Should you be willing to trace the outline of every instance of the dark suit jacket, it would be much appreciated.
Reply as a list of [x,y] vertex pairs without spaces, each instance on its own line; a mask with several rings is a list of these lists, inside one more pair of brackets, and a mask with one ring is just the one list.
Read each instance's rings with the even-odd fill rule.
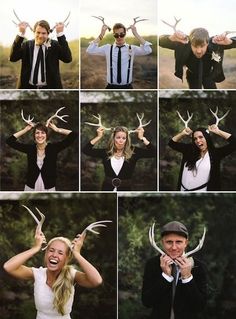
[[65,139],[59,142],[55,143],[48,143],[45,150],[45,157],[43,165],[40,171],[37,162],[37,149],[36,144],[25,144],[18,142],[14,135],[10,136],[6,141],[9,146],[23,153],[27,154],[28,163],[28,167],[26,179],[26,185],[30,187],[30,188],[34,188],[37,179],[40,173],[42,177],[44,183],[45,189],[49,189],[55,187],[56,183],[57,159],[58,153],[70,145],[78,136],[78,134],[72,131]]
[[[47,88],[52,89],[61,89],[62,87],[59,68],[59,60],[68,63],[72,61],[72,56],[68,44],[64,35],[58,38],[59,41],[51,40],[51,46],[46,49],[45,57],[46,65],[46,76]],[[33,55],[35,40],[24,41],[24,37],[17,36],[15,39],[11,49],[10,56],[10,61],[15,62],[21,59],[22,61],[20,77],[17,84],[17,89],[25,89],[29,88],[29,81],[31,73],[33,59]]]
[[[174,42],[169,39],[169,35],[162,35],[159,39],[159,45],[162,47],[174,50],[175,52],[175,76],[183,80],[183,68],[186,64],[188,59],[191,52],[191,43],[183,44],[178,42]],[[208,76],[215,82],[222,82],[225,78],[223,70],[223,62],[224,50],[230,49],[232,48],[236,48],[236,38],[234,37],[230,39],[233,41],[231,45],[220,45],[212,43],[212,37],[209,42],[206,54],[212,55],[213,52],[217,53],[221,57],[221,61],[219,62],[212,60],[211,61],[212,66],[210,74]]]
[[[162,271],[160,265],[160,256],[156,256],[147,261],[145,268],[143,281],[142,294],[142,302],[147,307],[152,308],[152,312],[149,319],[170,319],[172,292],[172,283],[169,283],[162,275]],[[175,319],[191,319],[204,318],[200,316],[206,304],[207,289],[206,278],[206,274],[202,264],[198,260],[194,259],[194,267],[192,270],[193,279],[188,283],[183,284],[179,278],[176,289],[174,304]]]

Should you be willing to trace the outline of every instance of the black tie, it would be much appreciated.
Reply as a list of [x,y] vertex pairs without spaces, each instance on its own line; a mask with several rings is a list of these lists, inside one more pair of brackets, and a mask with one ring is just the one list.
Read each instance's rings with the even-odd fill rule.
[[198,72],[198,89],[202,89],[203,72],[203,63],[202,59],[199,59]]
[[174,311],[174,301],[176,288],[177,272],[178,274],[177,267],[177,266],[174,262],[172,265],[172,269],[171,273],[174,278],[172,284],[172,297],[171,314],[170,319],[174,319],[175,318]]
[[117,68],[117,83],[119,83],[120,85],[121,81],[121,50],[122,46],[117,48],[119,49],[118,53],[118,57]]
[[39,65],[41,65],[41,81],[43,82],[45,81],[44,68],[44,57],[43,52],[42,45],[40,45],[39,48],[36,62],[34,70],[33,79],[33,84],[36,85],[38,84],[38,79]]

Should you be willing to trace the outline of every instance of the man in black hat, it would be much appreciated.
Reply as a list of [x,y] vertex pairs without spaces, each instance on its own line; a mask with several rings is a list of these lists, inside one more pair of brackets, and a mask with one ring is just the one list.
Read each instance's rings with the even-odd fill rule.
[[162,256],[156,256],[147,261],[144,274],[142,292],[142,302],[147,307],[152,308],[152,312],[149,318],[162,319],[197,319],[204,309],[206,302],[206,273],[201,263],[196,259],[192,257],[188,258],[183,255],[188,244],[188,231],[184,224],[177,221],[172,221],[163,226],[161,233],[162,243],[163,248],[166,254]]

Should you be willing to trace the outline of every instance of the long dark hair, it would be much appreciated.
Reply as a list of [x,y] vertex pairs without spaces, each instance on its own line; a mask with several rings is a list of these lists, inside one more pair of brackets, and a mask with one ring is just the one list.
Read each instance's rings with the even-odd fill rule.
[[189,158],[187,162],[186,161],[186,165],[190,171],[196,169],[196,163],[198,159],[199,161],[200,155],[201,153],[199,148],[196,145],[194,141],[194,133],[198,131],[200,131],[203,135],[205,138],[207,143],[207,147],[209,152],[214,149],[214,145],[212,141],[211,137],[207,129],[201,127],[196,129],[195,129],[192,134],[192,144],[193,146],[192,151],[189,155]]

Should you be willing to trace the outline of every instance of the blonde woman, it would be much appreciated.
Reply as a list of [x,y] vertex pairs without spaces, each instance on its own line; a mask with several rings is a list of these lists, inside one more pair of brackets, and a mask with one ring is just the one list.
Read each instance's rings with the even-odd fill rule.
[[[70,314],[72,307],[74,296],[74,285],[77,284],[84,287],[92,288],[102,284],[102,279],[99,273],[81,254],[81,250],[84,241],[85,235],[80,235],[72,241],[64,237],[56,237],[50,240],[47,246],[44,259],[45,267],[33,268],[23,265],[32,257],[41,250],[42,245],[46,240],[44,235],[38,226],[35,232],[35,243],[31,248],[13,257],[4,264],[4,269],[11,275],[19,279],[26,280],[34,280],[34,298],[37,311],[37,315],[36,319],[61,319],[71,319]],[[73,258],[78,263],[82,271],[78,271],[67,263]]]
[[99,127],[97,130],[97,136],[88,142],[83,149],[84,154],[89,156],[101,158],[103,163],[105,175],[105,179],[102,186],[102,190],[107,191],[115,190],[124,191],[128,191],[133,189],[131,181],[137,161],[142,158],[151,158],[156,156],[156,149],[148,139],[144,135],[144,131],[143,127],[138,127],[135,131],[139,140],[143,143],[145,147],[136,147],[132,145],[129,132],[127,128],[122,126],[118,126],[113,130],[108,143],[107,148],[94,148],[94,145],[98,143],[102,138],[105,131],[105,127]]

